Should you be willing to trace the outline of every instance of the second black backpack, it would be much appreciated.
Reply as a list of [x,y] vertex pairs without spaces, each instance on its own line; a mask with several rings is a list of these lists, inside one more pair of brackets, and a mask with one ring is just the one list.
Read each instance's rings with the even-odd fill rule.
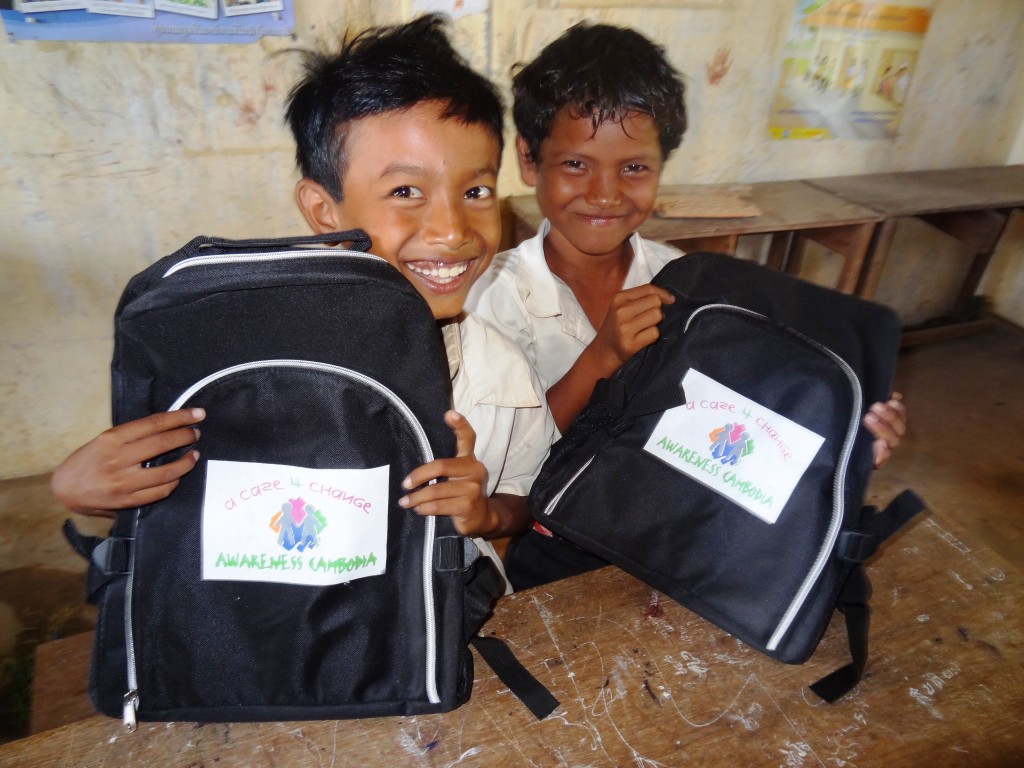
[[[814,688],[826,699],[836,698],[858,681],[866,655],[867,585],[860,564],[894,530],[922,508],[919,499],[906,493],[884,514],[863,506],[872,466],[872,438],[860,422],[870,403],[889,399],[900,335],[900,321],[890,309],[747,262],[718,254],[690,254],[667,265],[652,281],[672,291],[676,301],[666,306],[659,339],[627,362],[611,379],[599,382],[592,399],[551,453],[529,499],[538,523],[587,553],[575,559],[593,568],[592,555],[618,565],[767,655],[789,663],[803,662],[813,653],[836,606],[848,613],[854,663]],[[528,541],[542,551],[544,539],[532,531]]]
[[[166,500],[119,514],[108,539],[85,539],[68,529],[74,544],[90,556],[89,589],[99,608],[89,690],[98,711],[125,719],[219,721],[326,719],[439,712],[452,709],[468,699],[473,676],[468,644],[504,587],[493,565],[443,517],[421,517],[397,506],[403,478],[415,467],[454,451],[454,437],[442,418],[450,403],[450,379],[443,341],[427,304],[391,264],[367,252],[367,236],[358,231],[319,237],[243,242],[200,237],[132,278],[117,309],[112,374],[115,424],[173,408],[204,407],[200,461]],[[349,242],[348,250],[325,246],[327,242]]]

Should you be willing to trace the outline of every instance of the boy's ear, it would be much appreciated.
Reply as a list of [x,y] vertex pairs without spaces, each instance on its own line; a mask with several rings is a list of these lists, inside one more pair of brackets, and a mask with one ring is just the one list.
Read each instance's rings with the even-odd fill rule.
[[516,153],[518,161],[521,179],[528,186],[535,187],[537,182],[537,173],[536,164],[532,159],[527,141],[519,134],[517,134],[515,140]]
[[341,231],[345,228],[340,220],[340,213],[338,205],[331,196],[319,183],[304,177],[297,184],[295,188],[295,200],[304,218],[312,231],[317,234]]

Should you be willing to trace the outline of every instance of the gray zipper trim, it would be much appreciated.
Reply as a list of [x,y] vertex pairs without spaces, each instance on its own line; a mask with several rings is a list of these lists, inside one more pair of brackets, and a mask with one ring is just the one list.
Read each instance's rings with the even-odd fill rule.
[[[776,649],[795,619],[827,564],[839,534],[844,514],[845,479],[860,420],[863,397],[859,381],[848,363],[827,347],[799,333],[801,339],[834,361],[847,378],[854,402],[833,480],[832,511],[828,531],[813,563],[766,645],[766,649],[771,651]],[[684,333],[696,317],[705,311],[718,309],[754,317],[768,322],[772,322],[767,316],[741,307],[727,304],[709,304],[698,309],[692,313],[685,326]]]
[[[850,384],[854,402],[843,445],[834,477],[832,511],[829,526],[824,540],[811,567],[776,627],[766,646],[767,650],[775,650],[795,619],[828,562],[840,531],[844,513],[845,477],[859,426],[863,397],[859,381],[848,363],[828,348],[801,334],[800,338],[832,359],[846,376]],[[684,329],[684,334],[698,314],[711,310],[725,310],[772,322],[767,316],[738,306],[726,304],[709,304],[696,309],[688,319]],[[596,455],[590,458],[566,483],[562,488],[543,509],[543,515],[550,516],[563,496],[594,460]]]
[[293,251],[281,251],[261,253],[235,253],[204,255],[196,256],[185,259],[171,266],[161,277],[166,278],[182,270],[195,267],[237,263],[250,263],[270,261],[280,261],[321,257],[337,257],[367,259],[377,261],[386,261],[380,257],[366,252],[324,248]]
[[[432,449],[423,427],[407,404],[391,390],[374,379],[356,371],[335,365],[312,361],[289,359],[271,359],[235,365],[209,375],[192,385],[178,397],[168,410],[177,410],[196,393],[216,381],[232,374],[264,368],[297,368],[331,373],[360,382],[381,394],[394,406],[411,426],[425,464],[434,459]],[[440,703],[436,677],[436,614],[433,591],[433,554],[435,534],[435,520],[433,516],[424,516],[426,530],[424,542],[422,574],[426,632],[426,652],[425,656],[426,692],[429,703]],[[132,551],[125,594],[125,625],[128,691],[124,698],[124,724],[129,733],[136,728],[136,714],[139,704],[132,620],[132,589],[135,567],[135,547]],[[136,533],[140,511],[136,509],[133,525],[133,537]]]
[[560,501],[563,496],[578,478],[590,465],[596,456],[596,454],[588,459],[573,475],[566,483],[561,490],[557,493],[543,510],[543,515],[550,516],[554,509]]

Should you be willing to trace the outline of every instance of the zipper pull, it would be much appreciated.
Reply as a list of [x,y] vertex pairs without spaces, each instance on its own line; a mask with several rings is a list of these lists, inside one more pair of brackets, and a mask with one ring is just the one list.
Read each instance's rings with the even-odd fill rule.
[[138,700],[139,698],[137,690],[133,689],[124,695],[123,700],[123,723],[126,731],[129,733],[136,731],[137,727],[136,711],[138,707]]

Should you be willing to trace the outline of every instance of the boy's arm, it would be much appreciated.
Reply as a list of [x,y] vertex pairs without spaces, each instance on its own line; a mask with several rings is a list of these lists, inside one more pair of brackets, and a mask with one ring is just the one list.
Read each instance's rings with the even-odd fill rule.
[[[531,521],[525,497],[504,493],[486,494],[488,476],[486,468],[475,456],[475,432],[463,416],[453,411],[445,413],[445,420],[456,435],[456,457],[446,459],[437,459],[413,470],[403,483],[403,489],[416,489],[399,500],[400,505],[422,515],[441,515],[451,517],[457,531],[463,535],[492,539],[513,535],[526,529]],[[429,481],[445,477],[447,482],[425,485]]]
[[206,416],[202,408],[158,413],[108,429],[69,455],[56,469],[51,479],[51,489],[56,498],[74,512],[89,515],[112,516],[115,510],[147,505],[164,498],[177,486],[180,478],[194,467],[198,457],[198,451],[190,451],[175,461],[156,467],[144,467],[143,463],[161,454],[187,446],[199,440],[199,429],[194,426]]
[[637,352],[653,343],[660,336],[657,326],[663,318],[662,305],[674,302],[674,296],[665,289],[648,283],[616,293],[613,297],[604,320],[594,339],[561,379],[547,390],[548,405],[559,431],[564,433],[582,408],[587,404],[598,379],[609,377]]

